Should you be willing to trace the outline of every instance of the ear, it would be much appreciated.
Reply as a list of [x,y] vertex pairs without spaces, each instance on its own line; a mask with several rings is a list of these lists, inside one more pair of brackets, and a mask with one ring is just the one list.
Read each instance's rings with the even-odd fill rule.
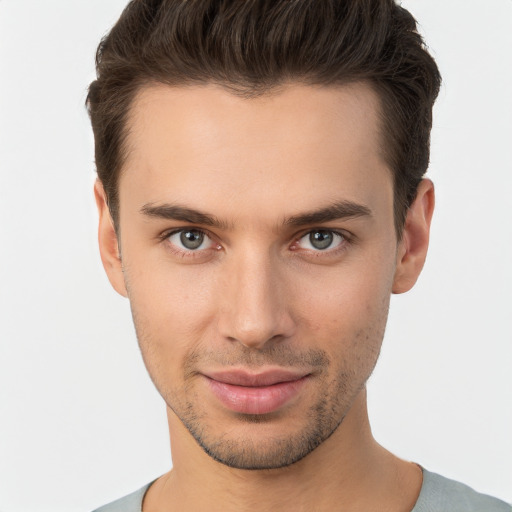
[[99,180],[95,180],[94,193],[99,215],[98,239],[101,258],[103,265],[109,280],[114,289],[120,294],[125,297],[127,296],[117,235],[115,230],[113,221],[107,204],[105,192],[103,186]]
[[416,198],[409,208],[406,219],[401,241],[399,242],[397,254],[397,264],[393,283],[392,292],[397,294],[406,292],[411,289],[417,280],[425,262],[429,241],[429,237],[431,222],[435,201],[435,196],[433,183],[428,179],[423,179],[418,188]]

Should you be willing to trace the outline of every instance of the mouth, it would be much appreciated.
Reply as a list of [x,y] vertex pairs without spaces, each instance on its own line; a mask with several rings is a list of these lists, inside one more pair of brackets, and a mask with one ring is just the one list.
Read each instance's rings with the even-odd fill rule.
[[280,369],[272,369],[255,374],[242,370],[235,370],[203,373],[213,394],[224,406],[232,411],[244,414],[260,415],[274,412],[288,404],[299,392],[311,374],[302,372],[297,372]]

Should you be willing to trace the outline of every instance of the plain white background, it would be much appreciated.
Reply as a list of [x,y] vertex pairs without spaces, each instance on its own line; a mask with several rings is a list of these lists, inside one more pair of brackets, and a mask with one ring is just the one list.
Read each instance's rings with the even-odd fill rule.
[[[0,0],[0,510],[5,512],[86,511],[139,487],[170,468],[170,456],[164,405],[151,384],[140,359],[127,302],[111,290],[101,267],[96,244],[96,216],[91,192],[94,178],[93,141],[84,106],[87,85],[94,78],[93,57],[97,43],[121,12],[125,0]],[[414,13],[443,74],[444,84],[435,111],[430,177],[436,182],[438,202],[427,265],[414,291],[394,298],[381,359],[369,386],[370,412],[375,438],[398,455],[512,502],[512,422],[511,399],[512,335],[512,29],[512,0],[411,0],[403,3]]]

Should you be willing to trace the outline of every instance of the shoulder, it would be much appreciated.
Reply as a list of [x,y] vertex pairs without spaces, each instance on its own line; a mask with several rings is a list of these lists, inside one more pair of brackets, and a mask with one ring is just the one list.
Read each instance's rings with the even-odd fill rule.
[[418,500],[412,512],[512,512],[512,507],[508,504],[500,500],[487,495],[481,494],[464,484],[441,476],[423,469],[423,483]]
[[136,491],[124,497],[103,506],[93,511],[94,512],[141,512],[143,499],[145,494],[152,482],[142,487]]

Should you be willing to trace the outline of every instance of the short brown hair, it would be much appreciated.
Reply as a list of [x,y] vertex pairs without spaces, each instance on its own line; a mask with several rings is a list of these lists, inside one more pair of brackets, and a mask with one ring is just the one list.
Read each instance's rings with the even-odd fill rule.
[[328,86],[360,81],[368,82],[377,92],[381,101],[382,153],[394,176],[395,228],[400,237],[409,205],[415,198],[417,187],[428,167],[433,104],[438,93],[441,80],[437,66],[425,47],[411,14],[392,0],[131,0],[108,35],[100,42],[96,57],[97,80],[91,83],[86,101],[95,136],[95,153],[98,176],[103,184],[113,219],[117,225],[119,207],[117,185],[125,153],[127,115],[135,95],[146,84],[157,82],[173,86],[207,83],[218,84],[239,95],[252,97],[270,92],[280,85],[290,82]]

